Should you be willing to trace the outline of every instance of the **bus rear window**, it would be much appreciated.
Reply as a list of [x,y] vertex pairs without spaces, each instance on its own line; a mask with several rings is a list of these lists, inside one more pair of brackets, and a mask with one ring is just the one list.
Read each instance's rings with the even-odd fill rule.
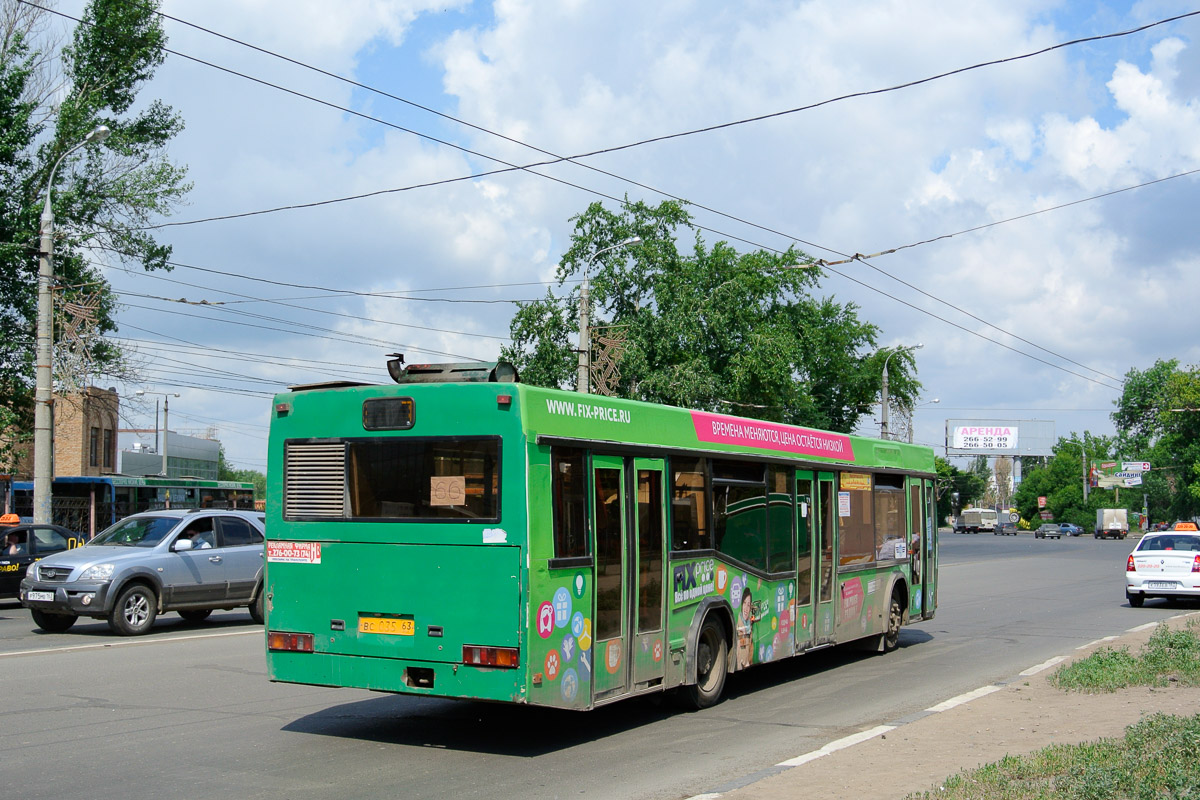
[[390,438],[347,441],[346,461],[347,517],[362,519],[447,519],[496,521],[499,517],[499,439],[411,439]]

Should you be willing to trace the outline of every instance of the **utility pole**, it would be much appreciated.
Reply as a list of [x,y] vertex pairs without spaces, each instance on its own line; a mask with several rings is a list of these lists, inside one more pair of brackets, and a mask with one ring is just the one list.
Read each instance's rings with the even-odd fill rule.
[[87,135],[85,139],[64,152],[53,165],[47,180],[44,205],[40,220],[40,232],[36,348],[36,374],[34,419],[34,480],[33,521],[37,524],[48,524],[52,522],[53,433],[52,410],[53,304],[53,266],[54,220],[51,197],[55,172],[65,158],[88,143],[104,141],[111,132],[108,127],[101,125]]

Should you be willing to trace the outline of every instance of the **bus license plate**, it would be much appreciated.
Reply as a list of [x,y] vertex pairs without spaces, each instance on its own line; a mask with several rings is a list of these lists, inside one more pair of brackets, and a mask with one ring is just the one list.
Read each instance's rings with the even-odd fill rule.
[[360,617],[358,630],[362,633],[389,634],[393,635],[410,636],[415,635],[415,623],[413,619],[408,619],[381,617]]
[[1173,581],[1149,581],[1145,583],[1147,589],[1169,589],[1176,588],[1177,583]]
[[29,591],[27,594],[27,599],[31,601],[42,601],[51,602],[56,598],[53,592],[41,591]]

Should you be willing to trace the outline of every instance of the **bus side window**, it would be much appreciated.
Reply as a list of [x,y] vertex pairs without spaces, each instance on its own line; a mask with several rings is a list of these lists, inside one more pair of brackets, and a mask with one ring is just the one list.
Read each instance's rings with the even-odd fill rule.
[[559,558],[589,556],[589,547],[586,524],[586,482],[584,450],[575,448],[556,448],[551,450],[554,547],[554,557]]
[[679,551],[709,549],[713,547],[711,533],[707,524],[708,503],[705,487],[705,459],[695,459],[671,457],[670,468],[673,479],[671,494],[671,510],[672,550]]

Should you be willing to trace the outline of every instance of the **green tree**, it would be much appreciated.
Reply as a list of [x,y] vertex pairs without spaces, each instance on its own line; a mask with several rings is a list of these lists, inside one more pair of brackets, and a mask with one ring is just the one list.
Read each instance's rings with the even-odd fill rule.
[[56,306],[89,298],[96,304],[92,336],[83,341],[75,361],[85,365],[88,376],[121,374],[123,354],[101,335],[114,329],[114,298],[90,254],[104,250],[121,262],[149,269],[165,268],[171,247],[159,243],[143,228],[154,216],[171,213],[189,191],[185,169],[167,161],[166,146],[183,127],[182,118],[157,100],[133,108],[139,90],[164,58],[165,39],[155,1],[90,0],[68,44],[60,50],[46,37],[45,10],[13,0],[0,0],[0,203],[0,404],[23,421],[31,417],[40,217],[53,165],[100,124],[113,131],[102,148],[92,144],[64,158],[50,186],[55,222]]
[[[987,489],[987,477],[976,472],[961,470],[942,457],[934,457],[938,479],[938,506],[939,524],[943,524],[959,510],[977,505],[983,499]],[[986,457],[983,464],[986,470]]]
[[265,499],[266,485],[266,477],[264,473],[250,469],[234,469],[228,462],[222,445],[218,452],[218,480],[231,481],[249,482],[254,484],[254,496],[256,500]]
[[[746,416],[849,432],[878,397],[885,351],[876,350],[877,327],[858,318],[856,305],[809,295],[822,273],[815,267],[796,267],[809,259],[793,248],[782,254],[759,251],[740,253],[723,241],[708,248],[681,202],[667,201],[657,206],[628,202],[616,213],[596,202],[574,219],[574,235],[556,274],[560,285],[589,273],[593,327],[621,330],[626,340],[616,395],[689,408],[726,411]],[[548,296],[520,307],[509,325],[513,342],[501,355],[516,364],[526,382],[548,386],[575,387],[578,286],[565,297]],[[899,401],[911,405],[919,392],[912,352],[900,352],[889,361],[890,394]],[[641,244],[612,247],[637,235]],[[681,251],[682,239],[691,238],[690,249]]]
[[[1023,460],[1023,479],[1013,497],[1013,504],[1025,520],[1040,524],[1039,512],[1043,510],[1050,512],[1054,521],[1074,523],[1089,531],[1094,527],[1096,509],[1114,507],[1115,497],[1110,489],[1093,489],[1086,504],[1083,497],[1083,458],[1081,447],[1086,453],[1088,463],[1113,458],[1115,440],[1110,437],[1096,436],[1085,431],[1082,437],[1074,435],[1060,438],[1053,449],[1053,455],[1039,464],[1029,459]],[[1038,506],[1038,497],[1047,497],[1045,509]],[[1140,493],[1137,497],[1140,507]]]
[[1142,493],[1147,495],[1151,518],[1155,520],[1187,519],[1200,515],[1200,367],[1181,368],[1176,360],[1158,361],[1146,371],[1132,369],[1126,374],[1122,395],[1112,416],[1117,428],[1119,451],[1124,460],[1151,461],[1153,471],[1143,476],[1144,486],[1127,493],[1132,507],[1140,509]]

